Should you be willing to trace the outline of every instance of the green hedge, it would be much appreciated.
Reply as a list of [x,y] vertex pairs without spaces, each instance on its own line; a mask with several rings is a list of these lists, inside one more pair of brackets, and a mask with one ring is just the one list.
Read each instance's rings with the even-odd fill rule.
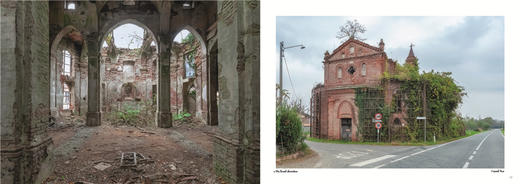
[[282,104],[277,107],[276,114],[276,128],[277,126],[276,132],[277,134],[276,139],[276,143],[279,147],[283,153],[292,153],[298,151],[304,140],[302,128],[302,124],[297,111],[293,108],[292,108],[285,104]]

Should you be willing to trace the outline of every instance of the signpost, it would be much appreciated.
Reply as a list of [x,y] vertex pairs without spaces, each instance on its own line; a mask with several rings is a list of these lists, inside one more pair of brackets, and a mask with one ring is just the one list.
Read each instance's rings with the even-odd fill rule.
[[420,119],[424,120],[424,142],[426,142],[426,117],[417,117],[417,120],[422,120]]
[[381,120],[382,118],[382,114],[380,113],[376,113],[374,117],[376,120]]
[[379,143],[380,138],[380,134],[379,132],[381,131],[379,131],[382,126],[382,117],[383,117],[381,113],[376,113],[374,116],[373,122],[375,122],[375,127],[377,130],[377,142]]
[[377,141],[379,144],[380,137],[380,133],[379,132],[381,131],[379,131],[382,126],[381,122],[377,122],[376,124],[375,122],[375,126],[377,130]]

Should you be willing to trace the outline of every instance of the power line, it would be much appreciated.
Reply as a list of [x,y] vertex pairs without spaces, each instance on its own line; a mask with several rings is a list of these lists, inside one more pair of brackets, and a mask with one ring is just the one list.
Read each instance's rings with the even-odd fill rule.
[[293,95],[297,98],[299,99],[298,95],[296,95],[296,91],[293,84],[291,76],[289,71],[288,66],[286,59],[285,55],[284,57],[283,55],[284,63],[285,61],[286,70],[288,74],[290,80],[291,86],[293,90]]

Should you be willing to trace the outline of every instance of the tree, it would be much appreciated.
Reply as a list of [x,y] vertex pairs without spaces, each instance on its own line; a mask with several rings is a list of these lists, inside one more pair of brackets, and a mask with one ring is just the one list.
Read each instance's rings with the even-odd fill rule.
[[295,109],[298,113],[303,114],[307,114],[308,109],[307,104],[306,106],[303,102],[302,104],[302,99],[297,97],[295,99],[291,100],[290,104],[288,105],[292,108]]
[[358,22],[357,22],[356,18],[354,21],[349,20],[342,26],[340,26],[340,31],[338,32],[336,37],[339,39],[342,39],[342,43],[343,42],[351,38],[352,38],[363,41],[366,40],[366,39],[359,37],[359,34],[363,33],[366,31],[366,27]]

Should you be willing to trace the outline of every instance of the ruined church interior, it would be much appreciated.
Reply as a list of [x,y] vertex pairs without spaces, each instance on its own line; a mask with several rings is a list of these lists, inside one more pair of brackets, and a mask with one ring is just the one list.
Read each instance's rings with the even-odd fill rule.
[[123,1],[1,1],[1,183],[233,183],[260,183],[260,98],[257,94],[260,90],[260,9],[258,1]]

